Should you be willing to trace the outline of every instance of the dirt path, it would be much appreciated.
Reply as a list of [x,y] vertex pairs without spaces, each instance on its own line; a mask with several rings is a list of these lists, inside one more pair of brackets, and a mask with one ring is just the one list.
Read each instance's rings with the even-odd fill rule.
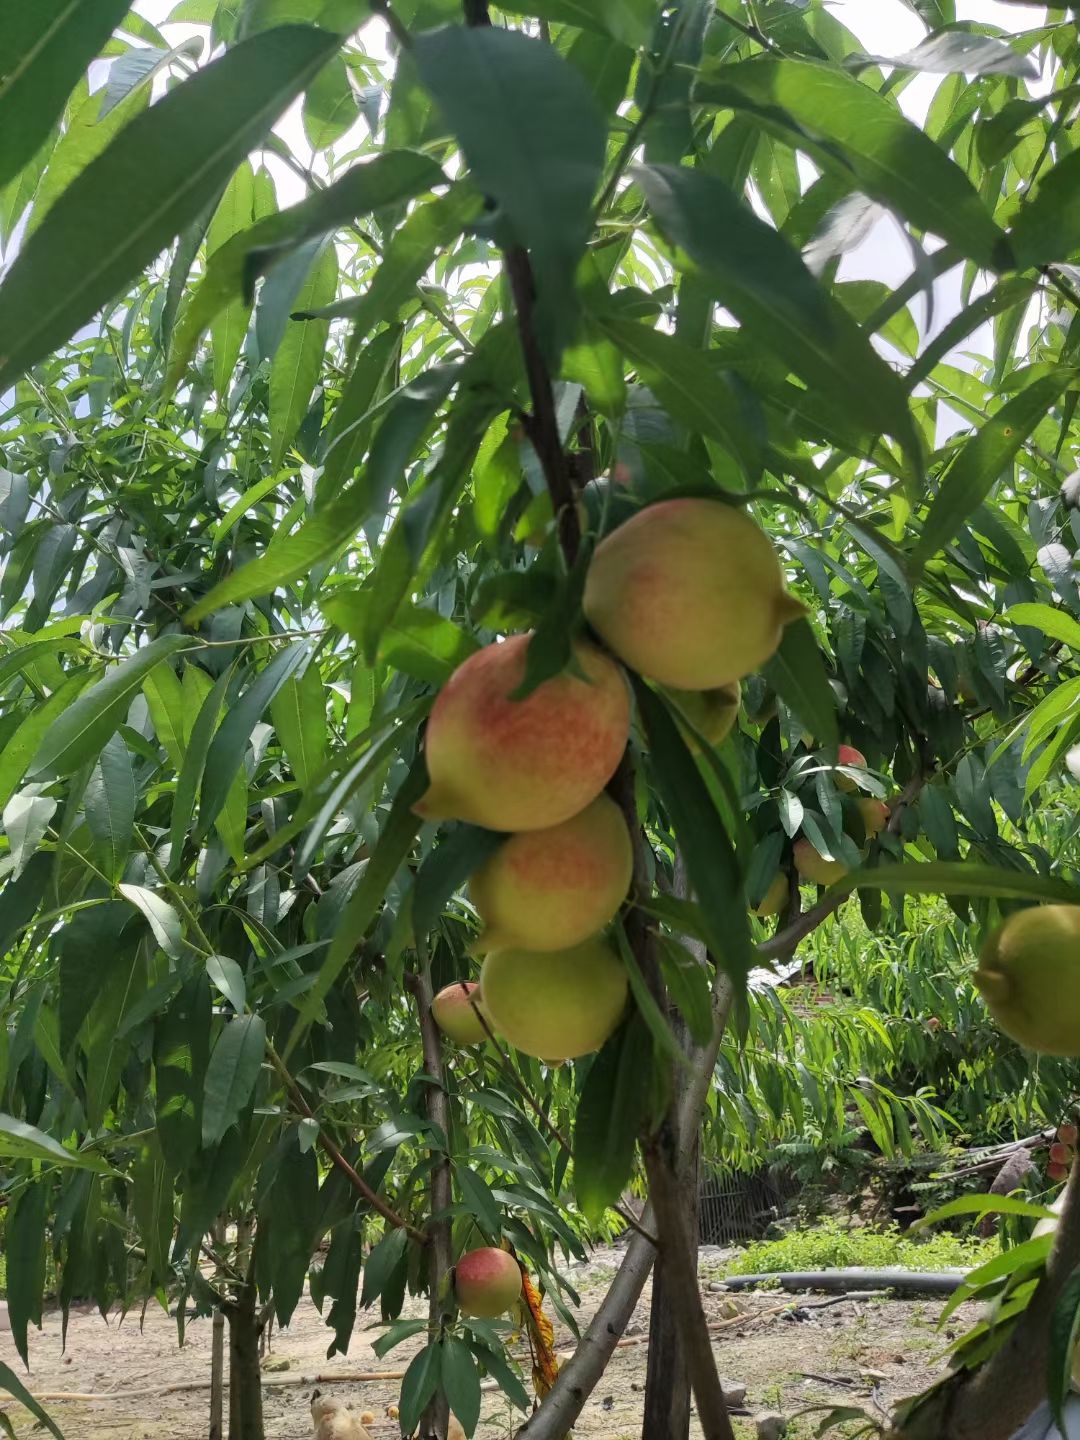
[[[748,1386],[747,1407],[778,1409],[790,1414],[806,1404],[867,1400],[874,1387],[883,1403],[922,1388],[939,1368],[940,1338],[935,1331],[938,1302],[850,1301],[824,1309],[784,1314],[771,1313],[791,1302],[776,1294],[730,1296],[705,1289],[705,1301],[710,1320],[732,1320],[715,1338],[721,1373]],[[109,1392],[207,1379],[209,1373],[211,1330],[209,1320],[189,1322],[184,1349],[177,1347],[175,1322],[158,1309],[150,1309],[141,1324],[138,1314],[107,1322],[94,1311],[71,1314],[66,1355],[62,1355],[60,1314],[47,1314],[42,1334],[31,1332],[31,1393],[74,1392],[101,1395],[96,1401],[51,1401],[48,1406],[70,1440],[197,1440],[207,1434],[208,1390],[110,1400]],[[275,1440],[305,1440],[310,1435],[309,1386],[275,1383],[298,1375],[403,1369],[419,1344],[410,1340],[379,1362],[370,1347],[381,1331],[360,1321],[348,1356],[325,1360],[330,1334],[313,1304],[305,1296],[288,1331],[276,1333],[267,1363],[265,1400],[267,1436]],[[619,1350],[574,1433],[598,1440],[638,1440],[647,1347],[642,1343]],[[398,1383],[344,1384],[333,1391],[379,1417],[371,1432],[377,1440],[390,1440],[399,1433],[385,1411],[397,1398]],[[581,1321],[592,1315],[620,1258],[616,1251],[598,1251],[589,1265],[571,1272],[582,1295]],[[515,1428],[513,1413],[499,1393],[487,1394],[477,1440],[509,1440]],[[628,1327],[630,1339],[648,1335],[648,1290]],[[6,1406],[21,1440],[37,1432],[24,1410]],[[0,1334],[0,1359],[22,1372],[9,1334]],[[809,1420],[792,1428],[793,1437],[810,1436],[814,1430]],[[558,1344],[569,1348],[572,1336],[559,1326]]]

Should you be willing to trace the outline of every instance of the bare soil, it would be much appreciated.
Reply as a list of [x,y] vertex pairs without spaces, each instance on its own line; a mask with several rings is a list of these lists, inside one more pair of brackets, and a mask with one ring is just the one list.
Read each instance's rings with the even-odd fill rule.
[[[708,1288],[718,1270],[716,1254],[703,1253],[701,1273],[705,1306],[710,1322],[726,1322],[713,1336],[722,1375],[747,1387],[747,1410],[779,1410],[789,1416],[809,1405],[869,1403],[874,1395],[882,1405],[923,1388],[940,1370],[943,1338],[935,1329],[940,1301],[852,1300],[817,1309],[805,1308],[823,1297],[790,1297],[776,1292],[730,1295]],[[209,1388],[150,1395],[126,1392],[209,1380],[211,1326],[208,1320],[189,1321],[184,1348],[178,1347],[175,1320],[154,1308],[119,1320],[87,1310],[71,1313],[66,1353],[62,1351],[60,1313],[47,1314],[42,1332],[31,1333],[29,1390],[43,1400],[70,1440],[194,1440],[208,1434]],[[314,1305],[305,1296],[286,1332],[275,1332],[265,1363],[266,1434],[274,1440],[304,1440],[313,1433],[308,1406],[314,1376],[403,1370],[420,1341],[408,1341],[379,1361],[370,1347],[381,1331],[361,1318],[348,1356],[325,1360],[330,1334]],[[599,1440],[636,1440],[640,1434],[649,1314],[648,1287],[624,1343],[580,1419],[574,1435]],[[374,1414],[373,1440],[390,1440],[400,1433],[386,1409],[397,1400],[398,1380],[334,1384],[333,1393]],[[583,1326],[599,1304],[620,1257],[618,1250],[597,1250],[588,1265],[574,1268],[570,1275],[583,1300],[577,1317]],[[499,1392],[486,1393],[478,1440],[509,1440],[515,1429],[514,1414]],[[1,1398],[20,1438],[43,1435],[27,1412]],[[0,1332],[0,1360],[22,1372],[10,1334]],[[794,1422],[791,1437],[811,1436],[821,1415]],[[573,1336],[559,1323],[556,1332],[559,1349],[572,1349]],[[44,1399],[61,1393],[95,1398]],[[740,1426],[741,1434],[754,1434],[748,1418]],[[954,1319],[965,1328],[973,1317],[960,1314]],[[528,1376],[528,1351],[519,1350]]]

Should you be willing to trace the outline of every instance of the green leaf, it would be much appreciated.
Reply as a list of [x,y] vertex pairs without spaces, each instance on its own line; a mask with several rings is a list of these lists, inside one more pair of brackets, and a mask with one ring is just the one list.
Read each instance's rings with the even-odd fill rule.
[[[403,605],[383,632],[377,656],[377,663],[416,677],[439,688],[456,668],[477,649],[475,642],[455,624],[432,610],[418,605]],[[322,603],[321,608],[328,619],[359,642],[366,636],[371,598],[371,591],[347,591],[333,595]]]
[[799,717],[820,747],[833,750],[839,741],[836,712],[836,701],[815,635],[808,621],[801,619],[785,626],[778,651],[762,670],[766,680]]
[[201,1137],[204,1088],[210,1052],[211,1000],[209,983],[205,972],[186,982],[164,1011],[157,1016],[154,1029],[154,1061],[157,1134],[167,1161],[176,1170],[184,1169],[198,1149]]
[[474,1434],[479,1420],[481,1405],[481,1385],[480,1376],[472,1354],[467,1345],[455,1335],[445,1334],[442,1339],[441,1384],[443,1392],[446,1396],[452,1413],[458,1420],[467,1438]]
[[659,792],[684,849],[693,890],[708,927],[709,947],[739,988],[744,985],[754,960],[742,879],[734,848],[677,724],[664,699],[635,676],[634,687],[641,717],[648,736],[651,760]]
[[441,1375],[441,1344],[437,1341],[432,1341],[413,1358],[403,1380],[399,1400],[400,1413],[398,1418],[402,1435],[412,1435],[418,1426],[424,1410],[438,1388]]
[[1034,628],[1054,640],[1060,641],[1080,656],[1080,623],[1064,611],[1042,603],[1021,603],[1008,607],[1007,618],[1018,626]]
[[435,99],[458,140],[477,187],[496,202],[517,243],[530,251],[537,291],[536,328],[550,363],[573,338],[576,315],[575,273],[588,237],[592,208],[605,157],[606,125],[583,76],[550,45],[519,32],[493,27],[465,28],[456,25],[418,35],[413,52],[422,82]]
[[983,267],[992,267],[1004,249],[1004,237],[965,172],[891,101],[879,92],[832,65],[800,60],[760,57],[738,64],[715,65],[701,73],[693,98],[723,106],[745,107],[780,127],[785,139],[864,193],[893,208],[914,224],[944,238]]
[[184,721],[184,697],[180,680],[171,666],[158,666],[147,675],[143,682],[143,691],[154,730],[172,765],[177,771],[181,768],[186,748]]
[[149,672],[169,656],[191,645],[190,638],[178,635],[169,635],[157,639],[125,659],[69,706],[55,721],[42,738],[29,769],[30,776],[68,775],[96,756],[124,719],[132,700]]
[[445,182],[445,177],[437,164],[427,156],[411,151],[394,151],[353,167],[340,179],[296,205],[264,219],[232,239],[210,256],[202,279],[182,313],[173,337],[166,384],[175,386],[195,350],[199,337],[213,318],[232,299],[242,296],[253,281],[249,274],[250,260],[261,256],[260,269],[265,267],[266,259],[333,232],[361,216],[407,200]]
[[480,1223],[489,1243],[497,1244],[502,1234],[502,1220],[498,1204],[489,1187],[482,1177],[463,1163],[458,1163],[454,1171],[463,1204],[469,1209]]
[[655,0],[510,0],[510,3],[501,3],[499,8],[509,13],[535,16],[556,23],[563,23],[599,31],[633,48],[645,45],[651,37],[655,15]]
[[1006,310],[1027,304],[1034,289],[1034,281],[1026,277],[1010,276],[1002,280],[988,292],[974,300],[951,319],[925,348],[909,371],[907,377],[908,389],[912,390],[932,372],[939,362],[963,340],[987,320]]
[[38,702],[0,749],[0,811],[5,807],[19,785],[32,759],[57,720],[68,712],[76,698],[86,685],[91,673],[87,670],[73,674],[44,701]]
[[681,1049],[668,1020],[646,981],[628,940],[622,923],[616,926],[615,935],[620,955],[627,973],[630,988],[636,1009],[659,1047],[678,1065],[688,1065],[688,1059]]
[[939,1207],[920,1219],[911,1227],[912,1231],[920,1231],[960,1215],[973,1214],[981,1216],[992,1213],[1008,1214],[1039,1220],[1053,1217],[1055,1213],[1047,1206],[1015,1197],[990,1194],[975,1194],[962,1196]]
[[669,238],[697,264],[717,299],[731,310],[755,342],[774,350],[809,386],[841,404],[849,415],[873,434],[884,431],[896,438],[907,452],[913,473],[920,467],[921,447],[900,379],[876,353],[849,314],[819,286],[799,256],[776,231],[760,219],[719,180],[699,170],[667,166],[641,167],[635,172],[658,222]]
[[[12,264],[0,289],[0,334],[9,337],[8,349],[0,358],[0,388],[5,388],[29,367],[75,333],[209,203],[239,161],[256,145],[286,106],[338,46],[338,37],[307,27],[281,27],[236,45],[130,122],[64,192]],[[80,245],[71,244],[73,234],[85,237]]]
[[[271,465],[276,468],[281,465],[287,448],[295,436],[307,412],[315,385],[318,381],[329,331],[329,321],[317,319],[302,319],[289,324],[271,365],[269,382],[270,392]],[[336,292],[338,276],[337,253],[332,243],[326,242],[319,250],[296,297],[296,307],[300,312],[310,311],[330,302]]]
[[960,862],[911,863],[879,866],[854,871],[832,887],[833,891],[873,888],[902,893],[923,893],[962,896],[1014,897],[1070,904],[1080,904],[1080,890],[1064,882],[1034,873],[1001,868],[965,860]]
[[359,102],[350,82],[349,71],[343,56],[337,55],[322,69],[309,86],[302,108],[302,121],[306,138],[314,151],[322,150],[331,146],[349,130],[359,117]]
[[633,1170],[636,1139],[647,1117],[651,1093],[651,1066],[647,1061],[651,1048],[648,1027],[639,1012],[635,1012],[605,1044],[591,1064],[578,1104],[573,1135],[575,1197],[583,1213],[592,1224],[598,1224],[607,1208],[619,1202]]
[[118,879],[130,850],[134,826],[136,795],[131,755],[122,737],[114,734],[104,746],[84,792],[83,803],[87,823],[94,838],[101,867],[111,880]]
[[462,887],[471,874],[490,858],[506,839],[504,835],[472,825],[458,824],[447,832],[441,842],[425,859],[417,874],[414,888],[412,914],[414,930],[418,939],[432,931],[450,898]]
[[1080,152],[1073,150],[1043,175],[1033,195],[1025,195],[1016,222],[1009,236],[1018,268],[1026,269],[1054,261],[1067,260],[1074,255],[1080,243]]
[[267,592],[308,572],[312,566],[348,547],[370,513],[388,498],[389,491],[458,375],[458,366],[439,366],[400,391],[393,416],[395,423],[380,442],[386,423],[381,427],[362,475],[339,496],[328,500],[296,533],[276,541],[267,551],[223,580],[193,606],[186,617],[191,624],[217,609]]
[[[30,1393],[6,1363],[0,1362],[0,1388],[11,1394],[15,1400],[30,1412],[40,1424],[44,1426],[58,1440],[64,1440],[63,1434],[56,1423]],[[86,5],[94,4],[97,0],[83,0]],[[15,1432],[8,1431],[13,1436]]]
[[306,789],[316,773],[320,771],[328,755],[328,733],[324,684],[317,665],[313,663],[308,665],[301,677],[290,676],[270,702],[271,717],[280,742],[301,788]]
[[388,1228],[385,1234],[373,1247],[367,1257],[363,1269],[363,1285],[361,1297],[361,1308],[366,1308],[379,1298],[391,1277],[404,1257],[408,1241],[408,1233],[402,1228]]
[[246,1007],[246,984],[243,970],[235,960],[221,955],[212,955],[206,958],[206,972],[212,984],[229,1002],[238,1014],[242,1014]]
[[964,444],[957,458],[947,471],[931,504],[911,564],[921,567],[951,541],[960,526],[986,498],[1027,439],[1065,389],[1076,382],[1078,371],[1060,365],[1053,373],[1034,379],[987,420],[975,435]]
[[355,947],[375,916],[390,884],[411,849],[421,822],[411,807],[427,789],[428,779],[423,760],[418,759],[397,791],[388,817],[358,885],[338,923],[327,957],[319,971],[315,983],[305,997],[295,1035],[311,1020],[353,953]]
[[317,1214],[319,1177],[317,1160],[313,1150],[302,1150],[295,1132],[286,1132],[282,1142],[284,1149],[270,1195],[271,1270],[274,1307],[279,1324],[287,1326],[302,1295],[315,1237],[312,1233],[313,1216]]
[[18,880],[43,839],[59,803],[54,797],[37,794],[38,786],[32,786],[10,798],[3,811],[3,827],[8,841],[13,877]]
[[[664,978],[670,997],[685,1021],[692,1037],[697,1044],[703,1045],[709,1040],[713,1029],[712,993],[705,967],[683,946],[667,937],[661,937],[659,952]],[[768,880],[776,873],[774,866]]]
[[1047,1395],[1052,1417],[1062,1434],[1066,1433],[1064,1410],[1065,1403],[1071,1393],[1077,1342],[1080,1337],[1080,1265],[1073,1270],[1064,1284],[1051,1316],[1048,1352]]
[[[210,221],[206,234],[206,247],[212,254],[236,234],[250,227],[257,218],[255,173],[249,160],[245,160],[235,171]],[[227,397],[229,386],[249,323],[251,308],[241,297],[229,304],[216,318],[211,328],[214,388],[222,400]]]
[[206,834],[226,803],[230,788],[243,762],[245,752],[255,726],[281,688],[306,660],[310,652],[309,641],[298,641],[288,646],[253,679],[242,695],[228,710],[207,751],[200,794],[199,829],[201,836]]
[[318,494],[332,497],[336,495],[343,481],[350,480],[367,450],[373,419],[373,408],[385,385],[392,376],[400,354],[403,326],[391,325],[374,337],[360,353],[344,386],[327,430],[326,448]]
[[978,75],[1004,74],[1026,79],[1038,79],[1039,72],[1031,59],[1019,53],[1003,40],[993,36],[951,31],[928,37],[913,49],[894,58],[882,59],[882,63],[901,69],[913,69],[928,73]]
[[203,1147],[208,1149],[219,1143],[252,1102],[257,1081],[265,1055],[266,1029],[261,1017],[249,1014],[232,1018],[224,1027],[212,1052],[206,1072],[203,1101],[202,1132]]
[[661,331],[622,318],[601,315],[594,318],[599,327],[636,366],[641,380],[650,387],[671,415],[695,434],[713,436],[735,456],[748,480],[760,474],[763,456],[761,439],[751,431],[747,414],[737,395],[712,365],[706,352],[686,344]]
[[207,756],[214,737],[226,692],[232,678],[232,669],[225,669],[197,710],[177,781],[170,822],[170,871],[175,875],[181,870],[184,845],[195,808],[196,797],[203,778]]
[[42,1178],[26,1184],[15,1196],[8,1213],[5,1237],[7,1299],[13,1339],[25,1365],[29,1366],[27,1338],[28,1323],[34,1323],[40,1330],[42,1318],[42,1302],[45,1280],[46,1203],[48,1186]]
[[102,1158],[89,1152],[78,1152],[70,1150],[37,1128],[11,1115],[0,1113],[0,1156],[11,1159],[36,1161],[44,1165],[83,1169],[102,1174],[111,1174],[110,1168]]
[[0,85],[0,187],[4,186],[30,161],[61,115],[68,98],[129,8],[130,0],[38,0],[26,5],[11,0],[0,15],[0,53],[4,58],[4,77]]
[[118,892],[144,915],[150,926],[157,944],[173,959],[181,960],[186,952],[183,937],[183,929],[179,916],[172,905],[151,889],[135,884],[119,884]]

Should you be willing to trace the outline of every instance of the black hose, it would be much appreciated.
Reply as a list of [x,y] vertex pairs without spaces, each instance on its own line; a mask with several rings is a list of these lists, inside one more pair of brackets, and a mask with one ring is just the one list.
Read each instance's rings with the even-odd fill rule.
[[819,1290],[830,1292],[853,1290],[890,1290],[915,1294],[947,1295],[953,1293],[966,1279],[967,1271],[918,1272],[896,1269],[847,1268],[817,1271],[773,1273],[729,1276],[723,1282],[726,1289],[737,1290],[755,1288],[762,1285],[777,1283],[788,1291]]

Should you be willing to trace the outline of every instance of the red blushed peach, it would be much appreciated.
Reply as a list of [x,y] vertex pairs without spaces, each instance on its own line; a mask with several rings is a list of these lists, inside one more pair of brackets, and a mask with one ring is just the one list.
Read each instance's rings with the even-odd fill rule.
[[[866,758],[860,751],[849,745],[843,744],[838,747],[838,764],[866,768]],[[835,782],[838,789],[849,793],[857,790],[856,782],[850,777],[837,771],[835,778]]]
[[559,824],[583,810],[603,789],[616,770],[629,737],[629,691],[621,669],[597,647],[582,642],[573,647],[577,674],[567,670],[543,682],[524,699],[512,699],[525,677],[529,635],[519,635],[480,650],[456,670],[438,696],[429,721],[424,745],[431,786],[414,808],[425,820],[459,819],[499,831],[537,830]]
[[464,1314],[478,1318],[494,1318],[508,1311],[519,1300],[522,1289],[521,1271],[517,1261],[506,1251],[491,1246],[466,1253],[458,1260],[454,1274],[455,1294],[459,1306]]
[[442,989],[434,998],[432,1005],[432,1013],[439,1030],[458,1045],[471,1045],[481,1043],[486,1037],[486,1032],[476,1009],[480,1002],[479,986],[476,982],[458,981]]
[[634,860],[629,832],[621,811],[604,793],[576,817],[548,829],[523,832],[510,837],[469,881],[470,895],[486,927],[474,947],[481,951],[515,947],[536,951],[558,950],[585,941],[610,921],[628,892]]
[[862,816],[865,833],[868,838],[872,838],[883,831],[888,823],[890,812],[888,806],[880,800],[872,797],[863,797],[858,800],[857,805]]
[[1077,1126],[1071,1122],[1064,1122],[1057,1128],[1057,1139],[1064,1144],[1070,1146],[1075,1146],[1077,1142],[1079,1132]]
[[784,625],[806,613],[803,606],[786,592],[778,555],[762,530],[741,509],[713,499],[678,498],[649,505],[618,527],[597,546],[586,580],[584,610],[591,625],[612,651],[632,669],[666,686],[693,691],[715,689],[738,680],[758,669],[777,650]]
[[1061,1142],[1056,1142],[1050,1145],[1048,1153],[1050,1162],[1068,1166],[1073,1161],[1074,1153],[1072,1147]]
[[1066,1165],[1059,1163],[1051,1162],[1047,1167],[1047,1176],[1050,1181],[1057,1183],[1065,1180],[1068,1176],[1069,1171]]

